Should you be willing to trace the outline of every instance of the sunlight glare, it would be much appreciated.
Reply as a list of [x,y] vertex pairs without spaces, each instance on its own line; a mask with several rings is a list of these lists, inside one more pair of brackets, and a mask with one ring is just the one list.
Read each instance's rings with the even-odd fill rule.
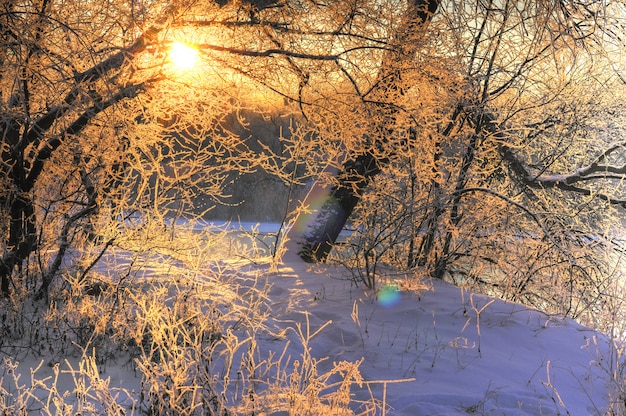
[[187,44],[180,42],[174,42],[171,46],[169,50],[168,57],[169,61],[174,65],[180,70],[187,70],[191,69],[195,66],[199,59],[199,51],[192,47]]

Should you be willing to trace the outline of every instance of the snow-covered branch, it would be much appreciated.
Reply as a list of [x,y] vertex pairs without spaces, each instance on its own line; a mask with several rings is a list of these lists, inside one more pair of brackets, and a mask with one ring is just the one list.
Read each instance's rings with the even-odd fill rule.
[[39,150],[32,167],[25,182],[26,191],[30,191],[33,187],[38,177],[44,169],[46,161],[51,157],[54,152],[64,141],[66,137],[77,134],[82,131],[95,116],[115,104],[125,99],[137,97],[135,96],[144,89],[144,84],[126,86],[108,100],[99,102],[86,110],[71,124],[61,133],[53,137]]
[[626,164],[622,165],[612,165],[608,163],[604,163],[609,155],[621,148],[626,147],[626,143],[622,142],[610,147],[599,155],[593,162],[568,173],[554,174],[542,174],[536,175],[529,171],[525,165],[517,156],[510,147],[503,145],[500,149],[500,153],[511,169],[516,175],[526,186],[545,189],[554,188],[577,193],[582,195],[593,196],[610,203],[614,205],[621,205],[626,207],[626,199],[615,196],[585,187],[584,185],[594,181],[607,180],[622,180],[626,179]]

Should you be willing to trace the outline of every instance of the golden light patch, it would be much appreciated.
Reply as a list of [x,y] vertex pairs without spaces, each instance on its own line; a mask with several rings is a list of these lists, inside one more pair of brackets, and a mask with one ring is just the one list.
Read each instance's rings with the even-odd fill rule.
[[171,46],[168,53],[168,59],[177,69],[182,70],[189,70],[193,68],[198,62],[199,58],[199,51],[191,46],[187,44],[180,42],[174,42]]

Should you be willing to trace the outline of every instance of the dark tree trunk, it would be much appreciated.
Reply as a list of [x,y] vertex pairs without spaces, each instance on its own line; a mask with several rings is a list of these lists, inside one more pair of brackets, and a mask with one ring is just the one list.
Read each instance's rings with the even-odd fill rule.
[[[286,236],[287,241],[284,245],[287,253],[282,260],[291,260],[296,253],[305,262],[324,262],[351,214],[359,201],[371,179],[381,171],[381,167],[387,163],[387,159],[378,157],[371,153],[364,153],[355,159],[347,160],[336,175],[339,184],[330,188],[316,183],[303,202],[305,209],[310,210],[315,199],[323,198],[324,202],[312,211],[304,211],[299,214],[295,224]],[[382,103],[385,121],[374,129],[380,134],[373,139],[372,147],[377,148],[392,136],[394,127],[395,110],[393,106],[385,106],[386,97],[391,93],[401,93],[401,70],[403,63],[412,60],[415,55],[415,48],[413,44],[437,10],[439,4],[439,0],[409,0],[406,18],[396,34],[393,47],[397,49],[390,52],[383,62],[379,74],[379,81],[368,97],[368,101]]]
[[28,258],[35,249],[37,240],[35,215],[33,203],[29,198],[23,195],[19,195],[10,202],[10,208],[9,212],[10,216],[9,233],[7,244],[7,248],[4,255],[0,260],[0,294],[3,296],[8,296],[10,292],[10,288],[11,276],[15,268],[21,266]]
[[[9,223],[7,236],[3,236],[5,244],[4,252],[0,260],[0,294],[7,297],[10,292],[11,277],[16,267],[21,266],[30,255],[34,249],[36,241],[36,227],[34,206],[31,197],[23,190],[28,189],[24,165],[24,146],[20,139],[22,126],[20,122],[14,118],[7,117],[0,126],[0,135],[4,143],[0,155],[1,169],[0,173],[5,185],[6,205]],[[10,102],[18,102],[20,98],[16,95],[10,98]]]
[[[346,161],[343,166],[342,171],[338,173],[339,184],[328,189],[320,188],[321,192],[326,194],[320,208],[313,212],[301,214],[294,228],[300,231],[297,235],[291,234],[292,241],[288,249],[296,250],[298,255],[306,262],[324,262],[366,188],[371,178],[380,172],[377,159],[372,154],[364,154],[353,160]],[[306,199],[315,199],[320,197],[314,192]]]
[[[463,215],[461,211],[461,202],[463,195],[462,191],[466,188],[469,172],[475,157],[475,153],[478,146],[481,133],[481,126],[476,127],[476,133],[471,138],[466,149],[457,179],[454,194],[450,203],[451,207],[450,214],[450,222],[453,227],[457,227],[461,222]],[[443,247],[436,260],[434,269],[431,274],[434,278],[443,279],[448,267],[448,258],[450,254],[450,250],[453,234],[451,230],[446,233]]]

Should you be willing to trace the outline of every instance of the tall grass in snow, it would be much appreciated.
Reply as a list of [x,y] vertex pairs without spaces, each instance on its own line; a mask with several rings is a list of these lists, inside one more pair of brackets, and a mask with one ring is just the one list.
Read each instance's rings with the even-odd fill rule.
[[[101,265],[80,278],[73,278],[71,269],[51,292],[49,308],[42,308],[26,298],[3,325],[19,323],[22,332],[13,331],[15,344],[2,346],[2,352],[13,357],[0,364],[0,414],[212,415],[269,414],[278,411],[293,415],[318,414],[323,415],[374,414],[379,406],[374,399],[367,403],[355,403],[350,390],[362,384],[358,362],[338,362],[328,371],[320,371],[317,366],[321,359],[313,357],[309,342],[323,327],[314,332],[295,323],[290,330],[279,332],[268,325],[270,310],[266,295],[270,287],[263,269],[233,264],[220,259],[252,257],[254,253],[233,251],[250,250],[250,245],[235,243],[223,232],[217,234],[178,227],[175,233],[157,233],[153,228],[142,231],[159,238],[148,238],[138,233],[118,242],[101,260]],[[136,380],[126,380],[122,388],[107,376],[107,368],[120,364],[135,371]],[[29,362],[34,357],[46,357],[31,369],[25,369],[18,361]],[[259,339],[273,339],[276,351],[261,346]],[[52,368],[52,376],[45,375],[47,366]],[[14,354],[25,348],[29,353]]]

